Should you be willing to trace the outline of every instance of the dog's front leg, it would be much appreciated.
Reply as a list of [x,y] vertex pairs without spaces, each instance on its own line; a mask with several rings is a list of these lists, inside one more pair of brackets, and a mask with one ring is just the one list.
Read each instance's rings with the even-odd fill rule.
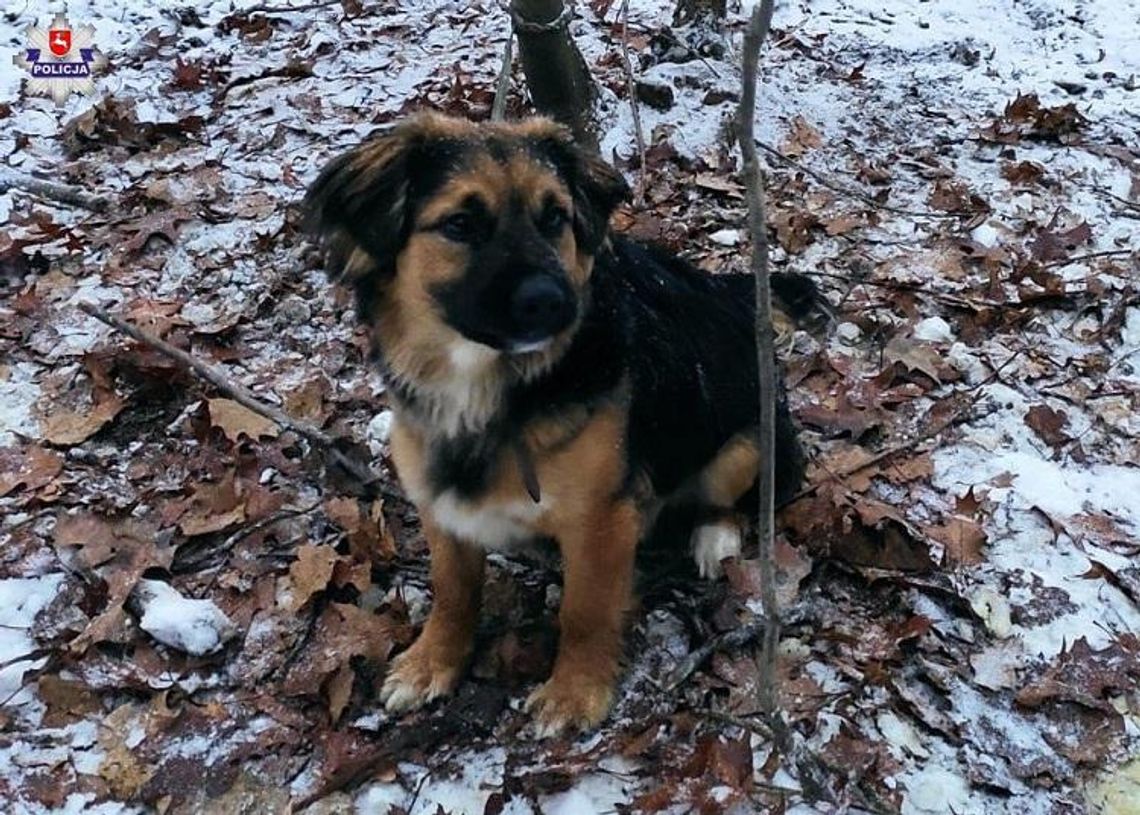
[[630,500],[611,503],[588,515],[559,538],[563,564],[563,595],[559,617],[560,636],[558,653],[551,678],[529,697],[526,708],[535,715],[535,733],[542,738],[573,728],[590,729],[601,723],[611,706],[620,666],[624,616],[631,602],[635,552],[639,534],[639,514]]
[[394,712],[416,708],[452,691],[460,679],[472,652],[474,634],[480,607],[484,570],[485,552],[481,548],[458,541],[441,530],[425,516],[421,519],[430,550],[433,605],[423,631],[411,647],[394,660],[381,690],[380,698],[388,710]]

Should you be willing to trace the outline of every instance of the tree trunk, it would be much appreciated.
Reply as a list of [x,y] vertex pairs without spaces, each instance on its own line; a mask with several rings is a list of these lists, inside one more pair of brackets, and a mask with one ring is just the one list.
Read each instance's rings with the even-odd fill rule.
[[719,30],[726,14],[726,0],[678,0],[674,13],[673,25],[680,26],[696,23],[704,25],[714,30]]
[[597,138],[593,131],[592,107],[595,96],[595,86],[585,62],[569,33],[569,13],[565,9],[562,0],[511,0],[511,10],[515,32],[518,38],[521,62],[531,97],[537,109],[570,127],[579,141],[593,149],[597,149]]

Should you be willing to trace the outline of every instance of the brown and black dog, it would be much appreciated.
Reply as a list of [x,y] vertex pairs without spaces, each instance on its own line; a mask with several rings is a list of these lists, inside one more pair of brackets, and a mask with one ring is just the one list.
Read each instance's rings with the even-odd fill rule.
[[[694,557],[702,574],[716,576],[723,558],[739,554],[742,533],[735,507],[753,486],[759,464],[755,439],[758,398],[752,279],[746,275],[707,275],[668,253],[609,235],[608,218],[629,190],[619,172],[575,145],[567,129],[546,119],[482,125],[425,113],[402,123],[330,162],[305,199],[313,228],[326,248],[329,275],[354,287],[360,316],[370,329],[395,408],[390,448],[402,485],[418,507],[431,555],[433,607],[420,637],[392,663],[380,696],[392,712],[417,707],[455,689],[472,654],[486,553],[544,540],[558,543],[564,579],[558,654],[551,678],[528,698],[540,735],[601,723],[611,705],[619,673],[624,614],[631,604],[636,548],[658,526],[688,518]],[[781,394],[764,394],[778,401],[777,491],[785,495],[797,487],[803,472],[799,446]]]

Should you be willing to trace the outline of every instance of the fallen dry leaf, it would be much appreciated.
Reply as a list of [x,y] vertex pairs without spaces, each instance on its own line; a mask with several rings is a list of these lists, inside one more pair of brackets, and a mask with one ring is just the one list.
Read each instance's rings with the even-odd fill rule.
[[393,625],[388,618],[348,604],[330,603],[315,623],[313,636],[290,670],[282,687],[286,694],[319,696],[332,675],[358,656],[377,674],[386,662],[390,653],[397,643],[407,641],[409,633]]
[[279,435],[280,430],[275,423],[235,401],[223,398],[208,399],[208,409],[212,425],[220,428],[229,440],[236,442],[243,435],[253,440],[264,437],[273,438]]
[[219,483],[200,483],[195,488],[178,520],[178,526],[185,535],[189,537],[220,531],[243,521],[246,517],[246,502],[239,496],[235,480],[235,473],[231,469]]
[[322,423],[327,416],[327,410],[325,406],[325,400],[331,390],[327,378],[318,375],[307,379],[299,385],[285,392],[283,396],[283,404],[286,412],[291,416],[308,421]]
[[325,515],[347,533],[351,552],[357,561],[382,563],[390,561],[396,554],[395,540],[387,526],[383,512],[383,501],[374,500],[366,509],[358,500],[348,497],[337,497],[324,502]]
[[942,355],[934,348],[907,337],[895,336],[888,343],[883,352],[883,358],[886,366],[899,365],[907,372],[917,371],[927,376],[937,384],[941,384],[944,373]]
[[1015,697],[1018,704],[1034,708],[1053,701],[1067,701],[1112,714],[1117,713],[1109,697],[1114,693],[1134,691],[1140,682],[1140,639],[1130,634],[1120,634],[1116,641],[1099,650],[1094,650],[1084,636],[1077,640],[1039,677],[1026,685]]
[[351,666],[345,662],[329,680],[326,690],[331,723],[335,725],[339,720],[351,697],[355,674]]
[[983,561],[982,550],[987,540],[987,536],[981,524],[968,518],[958,515],[950,515],[939,525],[928,526],[925,531],[932,538],[944,546],[944,563],[948,566],[972,565]]
[[22,487],[30,493],[47,485],[62,471],[63,459],[54,453],[37,445],[24,448],[8,447],[0,449],[0,498]]
[[81,443],[100,430],[120,413],[125,404],[116,394],[107,394],[88,411],[82,412],[63,409],[55,411],[45,416],[41,421],[42,435],[43,439],[53,444],[64,446],[69,446]]
[[1073,439],[1063,430],[1068,423],[1068,415],[1063,411],[1054,409],[1044,404],[1038,404],[1029,408],[1024,419],[1026,425],[1030,427],[1038,437],[1055,449],[1060,447]]
[[303,545],[297,551],[297,558],[290,567],[290,580],[292,588],[292,609],[297,610],[303,607],[314,594],[325,590],[333,576],[334,568],[340,557],[332,546],[324,545]]
[[791,131],[788,137],[781,146],[781,153],[794,158],[799,157],[808,151],[818,147],[823,143],[822,134],[802,116],[797,114],[793,119],[791,125]]
[[149,525],[133,520],[112,520],[89,513],[60,517],[53,534],[55,546],[65,558],[73,556],[87,569],[96,571],[106,585],[99,608],[82,633],[68,644],[71,653],[81,654],[93,643],[105,641],[124,641],[133,634],[126,626],[125,603],[145,570],[154,566],[169,567],[173,553],[156,545],[157,530]]

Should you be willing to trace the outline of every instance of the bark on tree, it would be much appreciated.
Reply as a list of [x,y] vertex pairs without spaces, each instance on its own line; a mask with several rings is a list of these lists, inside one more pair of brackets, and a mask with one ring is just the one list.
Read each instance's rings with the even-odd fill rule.
[[687,25],[693,23],[701,23],[718,30],[726,14],[726,0],[678,0],[674,13],[673,24],[677,26]]
[[561,0],[512,0],[510,7],[515,33],[518,38],[521,62],[532,100],[538,110],[569,126],[580,142],[596,149],[597,139],[593,129],[592,107],[597,90],[584,60],[569,33],[570,11]]

